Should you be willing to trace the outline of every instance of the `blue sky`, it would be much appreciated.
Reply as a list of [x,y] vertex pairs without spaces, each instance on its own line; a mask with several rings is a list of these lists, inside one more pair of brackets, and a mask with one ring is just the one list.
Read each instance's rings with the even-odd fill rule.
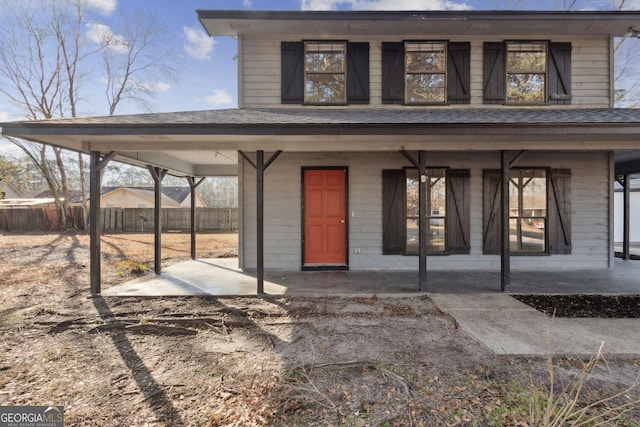
[[[556,10],[564,8],[572,0],[250,0],[85,0],[90,6],[84,36],[89,42],[97,29],[116,32],[112,29],[120,13],[131,13],[136,10],[156,14],[157,21],[173,44],[175,67],[178,71],[174,79],[158,76],[155,81],[146,82],[155,89],[150,105],[152,112],[181,111],[237,107],[237,84],[236,41],[230,37],[208,38],[197,19],[196,9],[279,10],[439,10],[447,9],[468,10],[520,9],[525,10]],[[93,85],[83,106],[81,114],[86,116],[107,114],[99,78],[95,78],[87,85]],[[612,10],[618,0],[578,0],[572,10]],[[22,119],[21,112],[0,96],[0,121]],[[115,113],[122,114],[143,112],[136,105],[122,104]],[[625,9],[640,9],[640,0],[625,0]],[[0,5],[0,19],[3,12]]]

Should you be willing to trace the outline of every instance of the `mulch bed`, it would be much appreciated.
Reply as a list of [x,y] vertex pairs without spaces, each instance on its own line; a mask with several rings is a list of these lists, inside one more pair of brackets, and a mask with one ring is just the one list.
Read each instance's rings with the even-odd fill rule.
[[640,295],[522,295],[513,295],[516,299],[550,316],[576,318],[582,317],[595,318],[640,318]]

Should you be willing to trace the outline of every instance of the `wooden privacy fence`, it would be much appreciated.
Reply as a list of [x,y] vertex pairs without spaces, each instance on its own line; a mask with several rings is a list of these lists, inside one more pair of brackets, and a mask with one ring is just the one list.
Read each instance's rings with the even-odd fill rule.
[[[51,206],[47,207],[21,208],[0,208],[0,231],[43,231],[52,232],[61,230],[59,219],[55,207]],[[74,206],[69,208],[68,215],[68,220],[71,228],[78,229],[85,229],[84,218],[81,206]]]
[[[60,231],[60,226],[55,208],[51,207],[37,207],[39,208],[0,209],[0,231]],[[154,228],[154,210],[150,208],[101,208],[101,216],[103,231],[152,232]],[[196,231],[238,231],[238,208],[196,208]],[[190,231],[190,208],[162,208],[162,231]],[[81,207],[70,207],[70,218],[72,227],[76,229],[85,229]]]
[[[102,208],[101,213],[103,231],[151,232],[154,228],[154,208]],[[238,231],[238,208],[196,208],[196,231]],[[162,222],[161,226],[163,231],[189,231],[191,222],[190,215],[190,208],[162,208]]]

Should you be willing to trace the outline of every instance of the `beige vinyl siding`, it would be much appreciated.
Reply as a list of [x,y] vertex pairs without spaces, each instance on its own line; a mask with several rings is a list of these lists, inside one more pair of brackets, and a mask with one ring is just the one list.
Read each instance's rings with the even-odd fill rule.
[[[242,74],[241,91],[241,105],[246,108],[283,107],[280,101],[280,41],[299,41],[307,38],[303,36],[287,38],[270,39],[263,37],[250,37],[246,36],[240,39],[242,56],[241,61]],[[572,45],[572,104],[568,106],[553,106],[541,108],[606,108],[610,106],[609,38],[587,39],[557,39],[549,36],[547,39],[557,41],[570,41]],[[367,107],[404,108],[408,107],[385,105],[381,104],[381,42],[386,41],[398,41],[406,39],[422,39],[418,34],[399,37],[349,37],[350,42],[370,42],[370,103]],[[483,104],[483,41],[499,41],[519,38],[511,35],[498,38],[495,37],[471,40],[471,105],[456,105],[451,108],[487,107],[494,108],[503,108],[500,106]],[[442,37],[451,41],[470,41],[460,37]],[[368,105],[357,105],[353,108],[366,108]],[[332,39],[347,39],[338,35]]]
[[[349,262],[351,270],[374,269],[417,269],[418,258],[414,256],[382,255],[382,169],[398,169],[410,165],[399,152],[365,153],[288,153],[284,152],[268,169],[265,175],[265,268],[275,270],[300,270],[302,260],[301,167],[343,166],[348,168],[349,244]],[[532,152],[524,153],[516,167],[571,168],[572,214],[572,253],[568,255],[530,256],[512,256],[512,269],[608,268],[609,262],[609,158],[607,152]],[[428,256],[428,269],[500,269],[500,257],[495,255],[483,255],[482,182],[482,169],[499,169],[499,152],[429,152],[428,165],[435,167],[443,166],[471,170],[471,253],[467,255]],[[256,231],[255,170],[245,162],[241,168],[242,181],[243,229],[240,248],[244,268],[253,269],[256,265]]]

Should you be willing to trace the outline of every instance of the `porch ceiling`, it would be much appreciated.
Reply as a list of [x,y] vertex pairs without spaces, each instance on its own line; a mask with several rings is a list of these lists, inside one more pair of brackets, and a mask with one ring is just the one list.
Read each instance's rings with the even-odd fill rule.
[[620,150],[620,163],[640,171],[640,109],[469,109],[434,108],[430,109],[390,108],[283,108],[279,109],[238,109],[53,120],[0,123],[4,135],[18,137],[84,152],[94,151],[119,153],[116,159],[134,164],[159,166],[176,175],[205,176],[237,175],[238,150],[246,151],[329,152],[355,152],[411,150],[444,151],[480,150]]

